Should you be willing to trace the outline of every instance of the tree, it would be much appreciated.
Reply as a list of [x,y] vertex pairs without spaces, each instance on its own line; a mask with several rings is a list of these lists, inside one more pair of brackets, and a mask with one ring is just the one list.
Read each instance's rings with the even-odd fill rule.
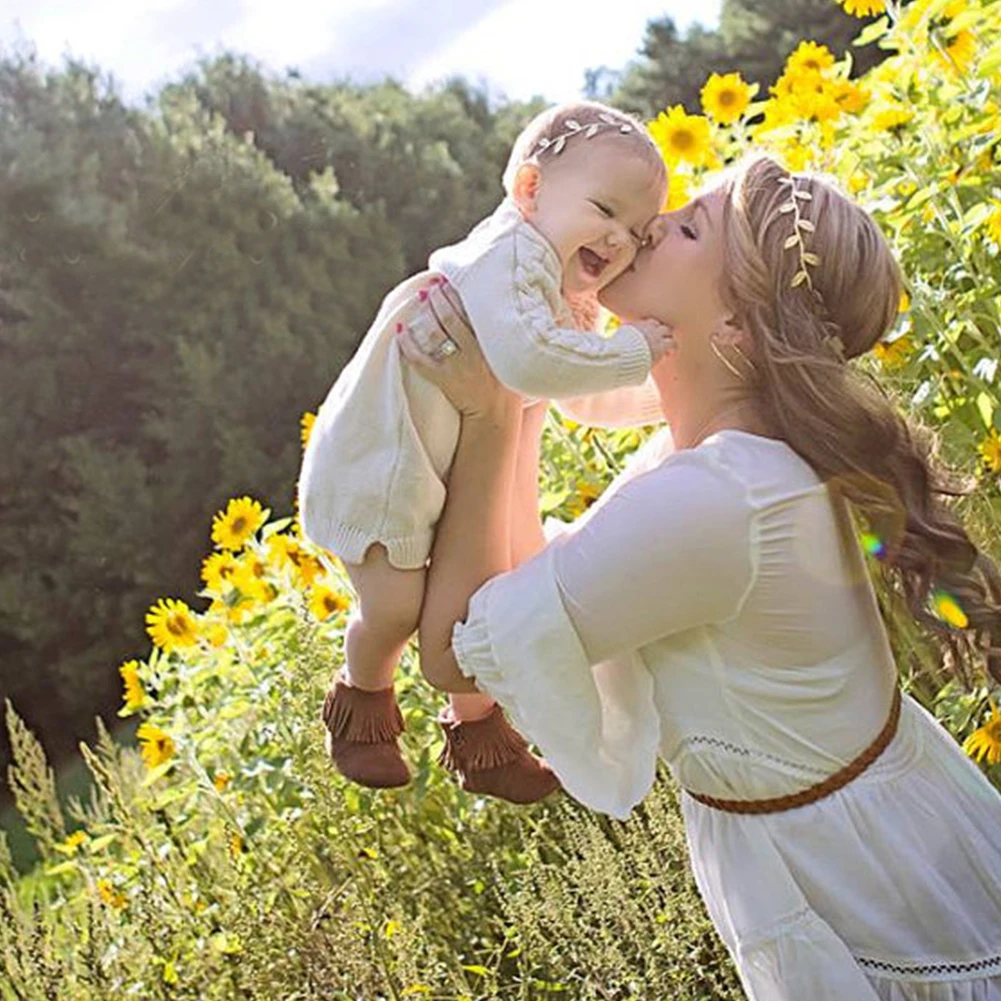
[[681,103],[691,113],[701,111],[700,92],[710,73],[740,71],[746,81],[760,83],[765,90],[780,76],[786,58],[804,38],[826,45],[839,57],[850,50],[854,61],[854,76],[866,70],[887,55],[873,46],[855,49],[850,43],[871,19],[860,20],[845,13],[839,5],[829,0],[723,0],[719,26],[711,31],[696,23],[682,37],[670,17],[649,22],[639,58],[625,68],[614,102],[649,119],[667,106]]

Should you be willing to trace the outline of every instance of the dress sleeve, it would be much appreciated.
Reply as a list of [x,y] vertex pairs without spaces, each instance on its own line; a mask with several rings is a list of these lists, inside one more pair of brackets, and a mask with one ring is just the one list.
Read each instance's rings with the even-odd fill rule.
[[512,230],[488,248],[477,260],[450,279],[460,298],[488,364],[501,382],[527,397],[545,399],[597,392],[642,384],[650,372],[652,358],[648,344],[638,328],[622,325],[611,337],[559,324],[569,321],[559,288],[560,277],[553,253],[537,235],[527,232],[526,225]]
[[466,621],[455,624],[451,643],[460,669],[505,708],[517,728],[539,747],[569,793],[589,807],[624,820],[644,797],[654,781],[660,731],[653,695],[653,678],[643,656],[643,647],[669,635],[735,616],[752,581],[751,534],[752,512],[740,483],[692,452],[684,452],[609,489],[588,512],[526,563],[485,583],[470,599]]

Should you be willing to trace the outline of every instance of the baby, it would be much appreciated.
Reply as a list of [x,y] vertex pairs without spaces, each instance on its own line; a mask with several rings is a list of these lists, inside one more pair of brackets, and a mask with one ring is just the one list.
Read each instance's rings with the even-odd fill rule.
[[[667,329],[655,321],[620,327],[607,337],[596,332],[596,293],[632,264],[648,223],[660,210],[666,193],[665,167],[656,147],[640,122],[594,101],[549,108],[528,124],[514,145],[503,179],[507,197],[459,243],[433,252],[427,270],[403,282],[387,295],[368,333],[321,405],[306,448],[298,487],[300,519],[304,535],[341,558],[358,597],[345,637],[345,663],[327,694],[323,711],[328,752],[343,776],[368,787],[402,786],[411,778],[397,742],[404,724],[391,687],[398,659],[418,625],[435,526],[444,507],[448,472],[457,446],[460,418],[443,395],[401,360],[394,333],[408,324],[418,337],[428,314],[418,290],[444,277],[458,295],[496,378],[531,401],[550,399],[577,420],[609,427],[659,420],[659,405],[648,372],[666,349]],[[462,788],[524,803],[542,798],[559,785],[551,770],[534,755],[488,696],[455,694],[439,719],[447,739],[441,762],[458,773]]]

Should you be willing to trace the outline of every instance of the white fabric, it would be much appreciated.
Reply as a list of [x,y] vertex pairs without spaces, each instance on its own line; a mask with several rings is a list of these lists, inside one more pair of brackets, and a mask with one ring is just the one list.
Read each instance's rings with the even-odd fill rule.
[[556,251],[507,199],[460,243],[434,251],[427,270],[401,283],[387,295],[369,331],[321,405],[305,451],[298,486],[300,518],[305,536],[350,563],[359,563],[373,542],[385,544],[391,564],[404,570],[425,566],[445,499],[447,476],[458,440],[459,417],[442,393],[402,361],[395,341],[397,324],[410,325],[418,339],[428,336],[429,314],[416,295],[434,274],[444,275],[460,296],[487,361],[501,381],[531,400],[568,397],[566,412],[582,422],[611,427],[645,424],[659,419],[659,401],[649,376],[652,358],[645,338],[634,326],[622,326],[610,336],[572,328],[572,315],[560,292],[562,276]]
[[[653,437],[594,506],[570,527],[546,526],[551,542],[529,562],[484,584],[470,599],[467,618],[453,629],[453,647],[461,669],[504,706],[517,726],[544,752],[570,794],[593,808],[624,820],[652,786],[657,755],[664,757],[681,788],[725,798],[754,799],[789,794],[814,784],[853,760],[881,730],[889,713],[896,671],[858,544],[843,545],[829,495],[809,466],[784,443],[737,431],[722,431],[694,449],[673,454],[666,431]],[[696,881],[715,926],[731,951],[750,1001],[1001,1001],[1001,797],[940,724],[911,697],[904,694],[899,731],[878,760],[846,787],[816,803],[772,815],[737,815],[708,808],[682,793],[682,808]]]

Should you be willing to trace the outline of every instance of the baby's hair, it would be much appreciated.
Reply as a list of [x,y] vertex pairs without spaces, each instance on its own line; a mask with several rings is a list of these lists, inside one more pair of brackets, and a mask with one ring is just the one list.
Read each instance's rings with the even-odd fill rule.
[[552,106],[535,116],[517,137],[503,175],[504,188],[508,195],[512,192],[516,173],[523,163],[535,163],[544,171],[549,164],[575,154],[590,142],[614,140],[627,150],[649,162],[652,167],[664,175],[666,170],[658,148],[643,123],[632,116],[599,102],[579,101]]

